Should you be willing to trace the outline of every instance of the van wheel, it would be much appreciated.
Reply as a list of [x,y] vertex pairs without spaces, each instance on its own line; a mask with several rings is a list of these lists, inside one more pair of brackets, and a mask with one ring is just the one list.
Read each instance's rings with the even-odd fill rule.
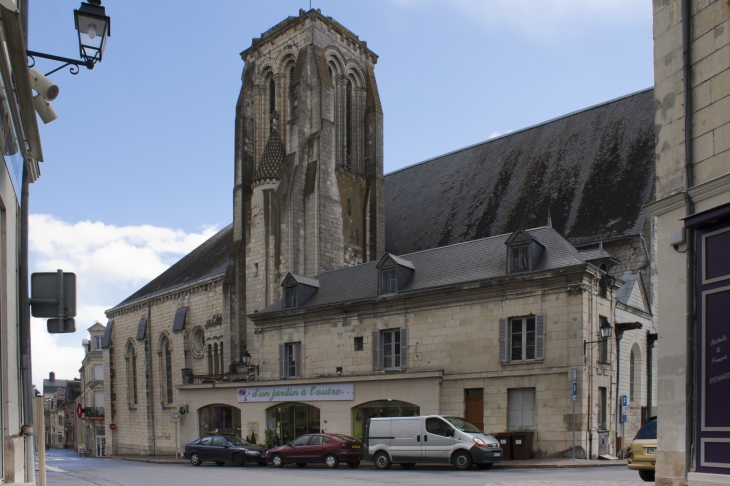
[[642,480],[648,482],[654,482],[655,480],[655,471],[645,470],[639,470],[639,475]]
[[471,468],[472,464],[472,459],[469,453],[462,450],[455,453],[452,458],[452,462],[455,467],[460,470],[467,470]]
[[415,465],[415,463],[401,463],[400,466],[401,468],[406,469],[412,469]]
[[375,455],[373,460],[375,465],[378,469],[389,469],[392,463],[387,453],[382,450]]

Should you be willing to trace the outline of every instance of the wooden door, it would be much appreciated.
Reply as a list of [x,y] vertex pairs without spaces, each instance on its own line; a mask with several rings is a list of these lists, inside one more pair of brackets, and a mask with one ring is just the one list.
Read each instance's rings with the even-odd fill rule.
[[482,431],[484,430],[484,412],[483,389],[465,389],[465,419],[473,424]]

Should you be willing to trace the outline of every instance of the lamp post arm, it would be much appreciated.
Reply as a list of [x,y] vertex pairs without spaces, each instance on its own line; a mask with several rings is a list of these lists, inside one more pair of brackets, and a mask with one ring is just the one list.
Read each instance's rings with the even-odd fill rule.
[[80,66],[84,66],[88,69],[94,69],[94,60],[88,60],[85,61],[62,57],[28,50],[26,52],[28,57],[32,59],[32,63],[29,63],[29,67],[33,67],[35,64],[35,57],[56,61],[64,63],[59,67],[45,74],[45,76],[48,76],[70,65],[71,65],[70,72],[74,75],[78,74]]

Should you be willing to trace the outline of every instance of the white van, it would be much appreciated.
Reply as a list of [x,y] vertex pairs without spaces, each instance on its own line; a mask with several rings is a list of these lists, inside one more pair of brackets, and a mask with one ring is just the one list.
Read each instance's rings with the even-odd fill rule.
[[487,469],[501,460],[502,451],[497,440],[491,436],[484,433],[471,423],[461,418],[449,416],[432,415],[428,416],[379,418],[369,418],[365,440],[366,460],[374,462],[377,468],[386,469],[396,462],[406,469],[413,467],[416,463],[450,463],[460,470],[470,469],[473,464],[482,469]]

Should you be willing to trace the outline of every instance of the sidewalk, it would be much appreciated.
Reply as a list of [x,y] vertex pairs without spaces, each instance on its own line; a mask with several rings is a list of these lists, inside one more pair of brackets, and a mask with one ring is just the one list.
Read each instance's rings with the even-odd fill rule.
[[[494,468],[563,468],[596,467],[621,466],[626,467],[628,461],[624,460],[594,460],[559,458],[536,458],[538,459],[505,461],[499,463],[495,463]],[[162,464],[189,464],[188,460],[180,459],[176,459],[172,456],[151,456],[129,455],[118,455],[109,457],[113,459]],[[365,462],[362,466],[371,467],[373,464]]]

